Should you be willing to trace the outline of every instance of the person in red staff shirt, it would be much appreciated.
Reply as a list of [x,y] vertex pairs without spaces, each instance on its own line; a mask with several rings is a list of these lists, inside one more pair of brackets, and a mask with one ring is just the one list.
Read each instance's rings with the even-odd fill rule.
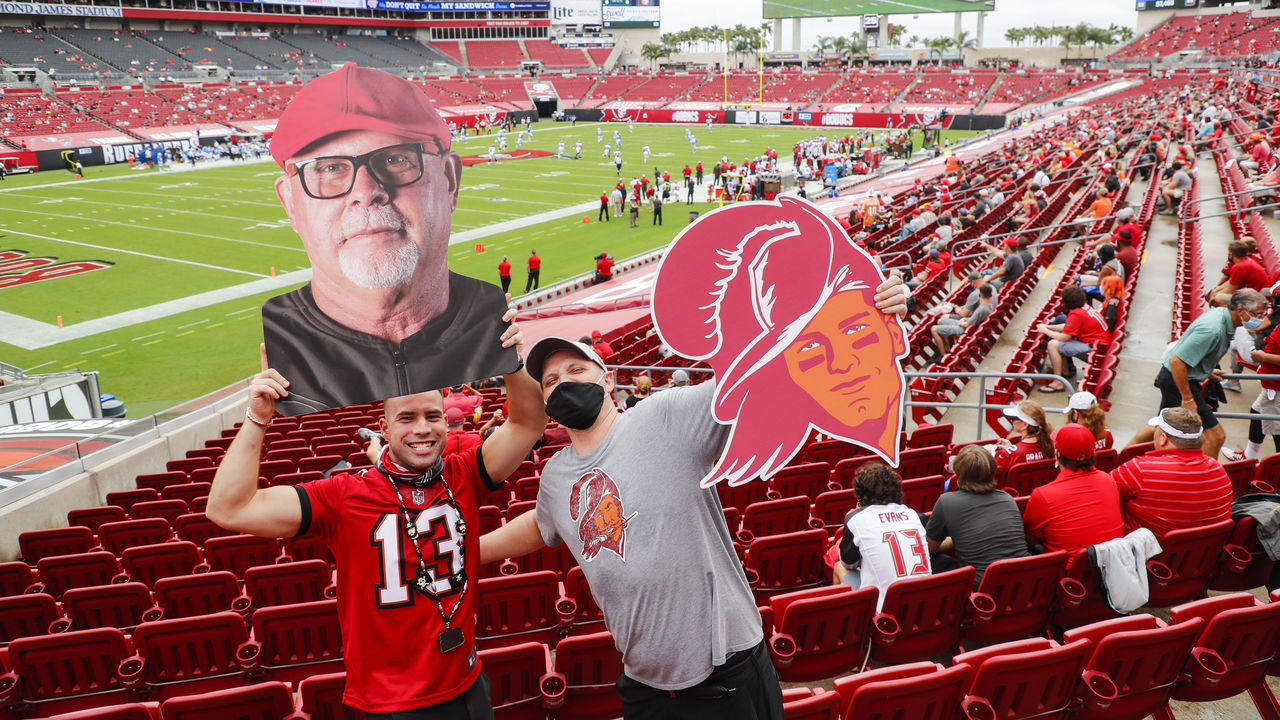
[[498,273],[501,285],[504,293],[508,292],[511,281],[511,270],[512,266],[508,260],[507,256],[504,255],[501,261],[498,265]]
[[609,221],[610,217],[609,208],[609,193],[602,193],[600,197],[600,206],[598,214],[598,221]]
[[527,260],[528,277],[525,292],[526,294],[538,288],[539,282],[541,258],[536,254],[536,250],[532,250],[530,256]]
[[594,279],[594,284],[600,284],[608,281],[613,278],[613,274],[614,260],[606,253],[601,253],[595,257],[596,263],[596,273]]

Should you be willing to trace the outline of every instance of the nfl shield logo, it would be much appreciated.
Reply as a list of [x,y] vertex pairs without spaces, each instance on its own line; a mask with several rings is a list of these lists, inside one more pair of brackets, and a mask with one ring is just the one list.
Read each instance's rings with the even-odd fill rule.
[[412,499],[413,503],[420,505],[425,503],[425,491],[416,489],[412,491]]

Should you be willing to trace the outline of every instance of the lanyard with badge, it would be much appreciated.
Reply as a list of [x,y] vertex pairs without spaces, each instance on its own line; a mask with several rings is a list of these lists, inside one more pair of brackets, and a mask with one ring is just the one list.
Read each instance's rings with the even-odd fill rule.
[[429,485],[433,478],[442,484],[448,497],[448,503],[453,509],[459,519],[456,525],[460,570],[449,578],[452,585],[461,589],[453,609],[446,613],[439,595],[430,588],[434,580],[428,569],[418,541],[420,533],[405,504],[398,484],[395,479],[395,472],[379,467],[392,485],[404,519],[407,534],[418,558],[419,566],[413,586],[418,592],[434,601],[445,628],[437,637],[438,647],[443,655],[464,645],[465,637],[461,628],[452,627],[452,621],[464,601],[468,586],[465,570],[465,542],[466,524],[462,517],[461,510],[450,487],[440,471],[441,467],[438,462],[436,468],[422,476],[426,478]]

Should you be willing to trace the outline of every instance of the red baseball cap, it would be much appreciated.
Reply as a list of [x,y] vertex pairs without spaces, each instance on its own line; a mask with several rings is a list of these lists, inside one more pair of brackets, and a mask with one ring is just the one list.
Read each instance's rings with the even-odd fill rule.
[[1005,239],[1004,243],[1006,247],[1013,248],[1017,247],[1018,243],[1018,238],[1015,236],[1011,236]]
[[445,417],[447,424],[452,425],[460,423],[464,421],[465,416],[462,410],[456,407],[449,407],[445,413]]
[[1075,423],[1070,423],[1064,425],[1053,433],[1052,438],[1057,453],[1068,460],[1082,461],[1095,457],[1096,439],[1091,431],[1082,425]]
[[287,161],[313,144],[335,134],[360,130],[388,132],[414,140],[435,140],[442,152],[449,150],[451,138],[448,128],[422,89],[408,81],[380,70],[360,67],[350,61],[338,70],[316,78],[303,87],[289,104],[277,123],[270,147],[271,156],[283,170]]
[[592,330],[590,335],[593,339],[597,339],[602,338],[602,332],[598,330]]

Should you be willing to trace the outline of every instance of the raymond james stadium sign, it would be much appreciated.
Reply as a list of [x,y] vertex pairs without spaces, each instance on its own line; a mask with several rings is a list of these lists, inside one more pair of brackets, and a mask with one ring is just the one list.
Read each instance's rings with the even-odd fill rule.
[[0,2],[0,14],[30,15],[45,16],[68,16],[107,17],[118,18],[122,17],[122,11],[120,7],[103,7],[48,3],[14,2]]

